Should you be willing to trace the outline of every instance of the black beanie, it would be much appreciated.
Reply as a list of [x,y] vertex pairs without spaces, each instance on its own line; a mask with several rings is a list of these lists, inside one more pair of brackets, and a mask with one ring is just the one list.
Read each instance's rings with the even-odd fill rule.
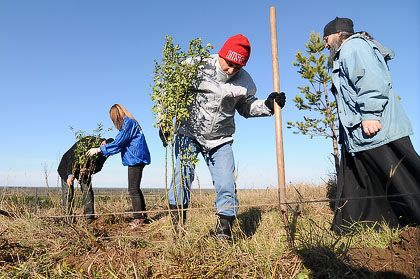
[[342,32],[354,33],[353,24],[352,20],[348,18],[341,18],[337,17],[324,26],[324,33],[323,37],[330,35],[335,33]]

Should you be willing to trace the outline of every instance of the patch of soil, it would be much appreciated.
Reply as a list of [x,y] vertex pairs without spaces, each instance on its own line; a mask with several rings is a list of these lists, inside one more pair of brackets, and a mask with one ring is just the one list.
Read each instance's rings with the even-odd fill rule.
[[356,265],[358,267],[363,267],[375,272],[391,272],[394,274],[400,274],[412,278],[420,278],[420,228],[409,228],[400,234],[400,241],[392,243],[385,249],[377,248],[354,248],[349,250],[348,255],[350,258],[352,265]]
[[144,271],[141,270],[144,264],[144,259],[148,259],[152,257],[147,250],[137,249],[129,249],[124,250],[114,249],[110,249],[105,251],[89,252],[85,254],[76,256],[74,255],[69,256],[64,259],[67,264],[72,267],[76,270],[82,271],[88,274],[92,275],[92,271],[107,270],[111,266],[118,270],[119,268],[124,269],[128,266],[136,266],[137,272],[143,275]]
[[9,263],[14,263],[25,259],[28,258],[32,251],[30,248],[26,247],[23,246],[18,243],[12,243],[10,242],[6,239],[0,238],[0,267],[2,264]]
[[[143,233],[149,230],[152,225],[148,224],[144,224],[134,229],[130,229],[130,222],[133,219],[126,219],[120,220],[117,222],[112,222],[108,219],[97,219],[91,224],[89,226],[94,236],[98,238],[115,238],[119,236],[124,236],[129,237],[138,236],[149,237],[149,235]],[[153,237],[152,241],[153,240],[161,240],[162,237]]]
[[[151,235],[147,234],[150,225],[144,225],[132,230],[129,225],[131,220],[130,218],[116,220],[109,218],[99,218],[89,225],[89,229],[98,245],[93,245],[92,248],[84,253],[71,253],[63,259],[68,265],[78,270],[83,270],[89,274],[93,270],[107,269],[107,266],[110,264],[115,267],[122,267],[128,264],[141,264],[146,259],[151,258],[149,246],[152,245],[149,241],[156,241],[163,240],[164,236],[158,233]],[[120,248],[123,244],[123,249]]]

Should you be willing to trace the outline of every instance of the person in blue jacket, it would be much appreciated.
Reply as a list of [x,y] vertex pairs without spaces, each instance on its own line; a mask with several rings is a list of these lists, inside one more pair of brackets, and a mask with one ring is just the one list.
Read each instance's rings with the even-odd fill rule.
[[144,197],[140,188],[140,184],[144,167],[152,162],[144,134],[138,122],[129,111],[119,104],[114,104],[109,111],[110,117],[116,127],[119,131],[113,142],[104,145],[96,148],[92,148],[87,152],[91,156],[101,152],[106,157],[119,153],[121,153],[122,163],[124,166],[128,166],[128,191],[131,198],[133,210],[135,213],[133,215],[134,219],[130,225],[132,229],[150,221],[146,213],[142,213],[139,211],[146,211],[146,206]]
[[354,33],[352,19],[336,17],[324,27],[324,44],[330,51],[330,65],[332,69],[333,92],[336,98],[340,125],[340,140],[342,144],[342,152],[341,161],[337,176],[337,201],[332,229],[339,232],[345,232],[355,223],[374,225],[385,221],[391,228],[420,224],[420,157],[416,152],[409,137],[412,133],[412,128],[409,120],[394,89],[387,61],[393,57],[393,52],[386,49],[364,33]]

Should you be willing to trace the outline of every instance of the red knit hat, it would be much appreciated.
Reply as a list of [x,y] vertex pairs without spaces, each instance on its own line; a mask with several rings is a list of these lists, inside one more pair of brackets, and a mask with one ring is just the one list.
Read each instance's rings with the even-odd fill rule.
[[223,46],[218,53],[220,57],[233,63],[243,66],[245,66],[249,58],[251,50],[250,44],[247,38],[241,34],[238,34],[231,37],[225,42]]

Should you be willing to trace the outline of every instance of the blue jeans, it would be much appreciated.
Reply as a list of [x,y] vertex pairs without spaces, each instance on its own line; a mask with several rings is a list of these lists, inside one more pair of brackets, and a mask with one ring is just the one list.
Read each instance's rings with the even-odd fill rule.
[[183,163],[182,170],[182,175],[184,182],[181,186],[181,171],[179,150],[182,150],[184,156],[187,151],[191,158],[196,159],[199,152],[202,154],[211,174],[214,186],[216,190],[216,196],[215,207],[218,214],[230,217],[236,217],[238,202],[236,192],[236,187],[234,177],[234,158],[232,148],[232,142],[227,143],[213,149],[209,152],[204,152],[200,144],[187,136],[179,135],[176,140],[175,145],[175,155],[176,159],[175,166],[175,186],[172,180],[168,195],[168,200],[171,205],[180,205],[188,206],[190,199],[190,188],[194,178],[194,172],[195,166],[191,163]]

